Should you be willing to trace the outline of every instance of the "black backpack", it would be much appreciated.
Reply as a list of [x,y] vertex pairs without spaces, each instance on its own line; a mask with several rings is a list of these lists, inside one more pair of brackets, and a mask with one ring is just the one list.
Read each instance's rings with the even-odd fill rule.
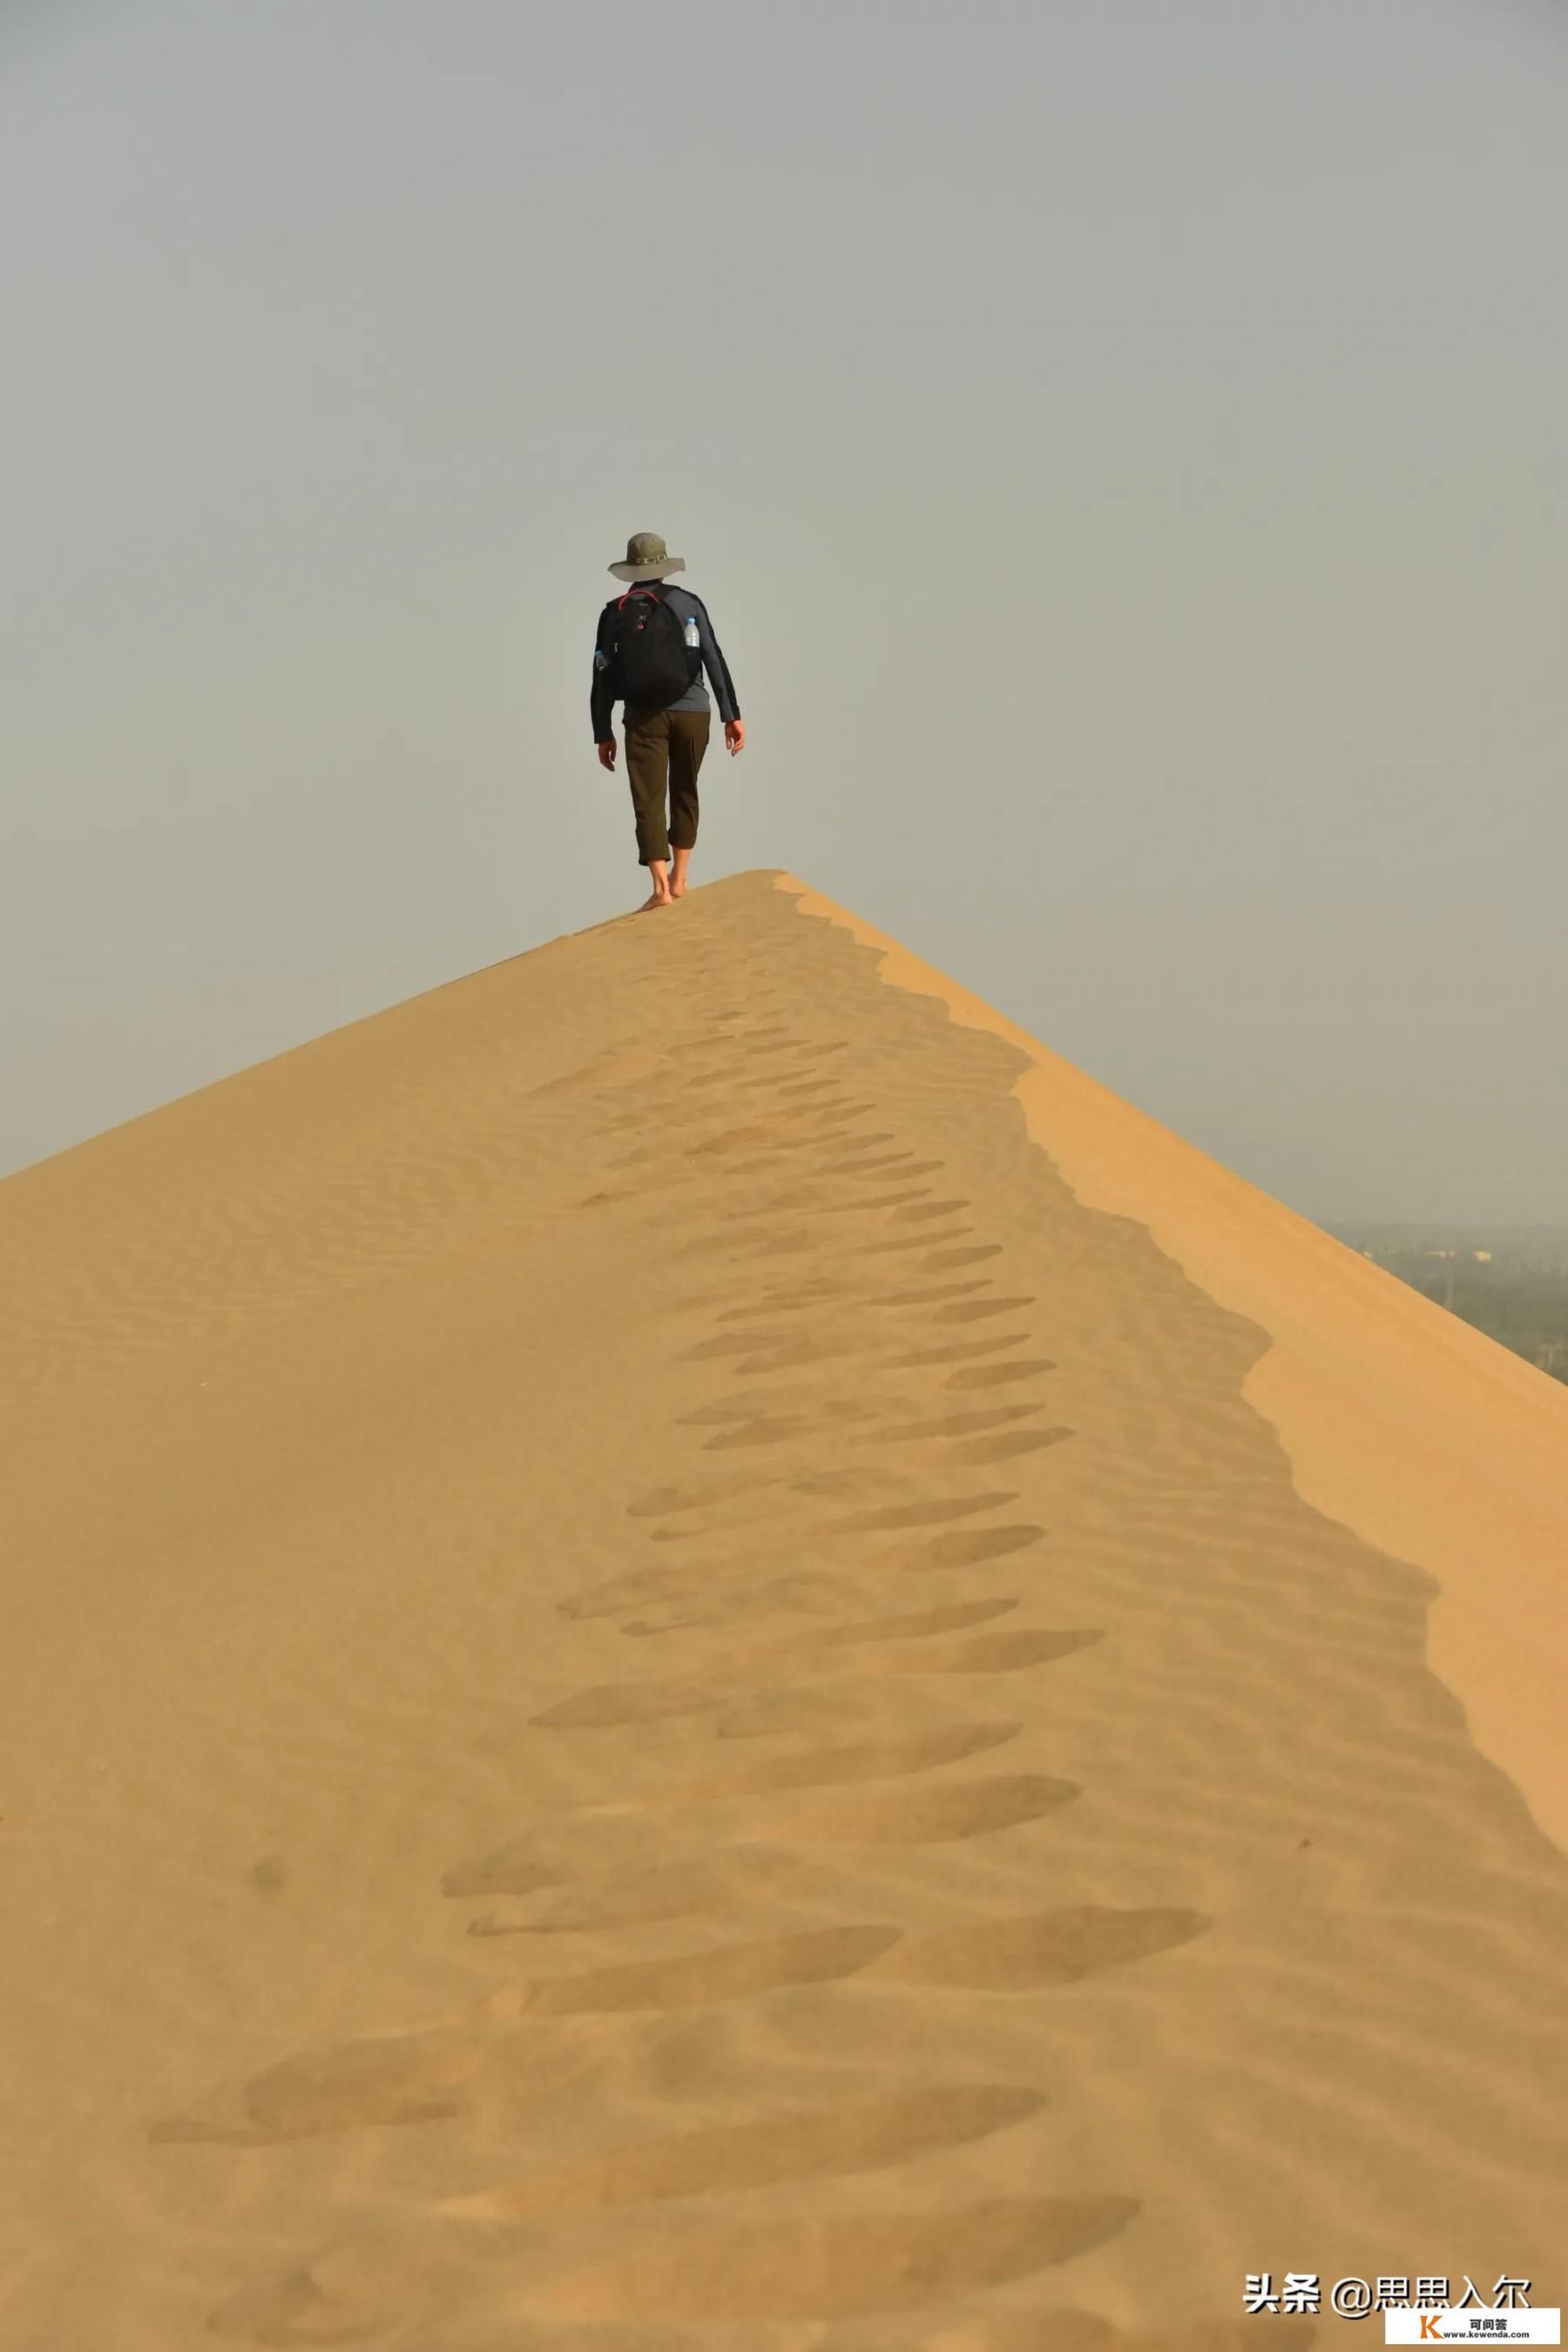
[[609,648],[614,695],[629,708],[660,711],[681,698],[700,676],[701,651],[686,644],[682,621],[652,588],[642,586],[619,600]]

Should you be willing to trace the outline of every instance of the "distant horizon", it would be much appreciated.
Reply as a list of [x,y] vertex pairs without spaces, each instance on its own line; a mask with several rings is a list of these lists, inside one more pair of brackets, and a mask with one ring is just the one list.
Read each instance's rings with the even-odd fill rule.
[[1488,1232],[1516,1236],[1557,1237],[1568,1238],[1568,1223],[1539,1223],[1490,1220],[1364,1219],[1352,1217],[1333,1219],[1333,1224],[1365,1232]]
[[[1454,1218],[1342,1214],[1326,1217],[1292,1202],[1283,1202],[1321,1230],[1336,1235],[1354,1232],[1370,1235],[1384,1233],[1484,1234],[1518,1239],[1530,1238],[1568,1244],[1568,1219],[1559,1222],[1480,1217]],[[0,1171],[0,1186],[13,1176],[20,1176],[73,1150],[91,1143],[140,1118],[154,1117],[189,1097],[240,1078],[270,1062],[279,1060],[320,1042],[320,1037],[308,1037],[279,1048],[278,1052],[209,1078],[183,1094],[146,1107],[110,1126],[77,1138],[13,1169]],[[349,1028],[357,1023],[395,1013],[403,1003],[416,1001],[412,998],[354,1015],[353,1020],[335,1025]],[[434,989],[461,986],[464,981],[479,976],[477,971],[459,973],[451,980],[434,983]],[[516,956],[524,956],[554,944],[554,940],[545,940],[516,951]],[[496,961],[502,962],[513,961],[515,957],[507,955]],[[1193,1144],[1194,1139],[1187,1135],[1181,1139]],[[331,1030],[320,1033],[322,1037],[335,1034]],[[1162,1118],[1160,1124],[1170,1127],[1170,1122]],[[961,973],[952,975],[962,982]],[[1180,1130],[1172,1127],[1171,1132],[1180,1134]],[[1005,1013],[1005,1008],[996,1006],[995,1010]],[[433,992],[421,990],[416,995]],[[559,934],[563,939],[574,934]],[[1048,1038],[1039,1041],[1048,1045]]]

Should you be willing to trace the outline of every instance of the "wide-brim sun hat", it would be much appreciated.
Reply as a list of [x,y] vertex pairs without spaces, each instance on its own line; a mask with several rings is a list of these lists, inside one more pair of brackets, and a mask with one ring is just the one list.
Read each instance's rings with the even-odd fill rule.
[[635,583],[660,577],[685,570],[684,560],[668,556],[663,538],[650,532],[638,532],[628,538],[626,561],[610,563],[608,569],[612,574],[623,580]]

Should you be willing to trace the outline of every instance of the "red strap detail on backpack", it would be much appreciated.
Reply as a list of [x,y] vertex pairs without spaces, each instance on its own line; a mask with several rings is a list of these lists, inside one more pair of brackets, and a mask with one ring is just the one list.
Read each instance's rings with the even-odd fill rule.
[[649,596],[656,604],[658,599],[653,588],[643,584],[629,589],[616,603],[617,613],[635,595],[644,594]]

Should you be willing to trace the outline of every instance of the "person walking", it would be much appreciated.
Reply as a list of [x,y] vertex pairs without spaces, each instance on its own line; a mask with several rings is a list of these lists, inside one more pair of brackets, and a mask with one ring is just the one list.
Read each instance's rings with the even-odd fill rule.
[[653,889],[639,911],[668,905],[684,894],[699,815],[697,780],[710,737],[710,703],[701,679],[704,667],[717,697],[728,750],[733,756],[744,748],[745,737],[732,680],[702,600],[690,592],[664,584],[686,567],[656,533],[640,532],[628,539],[626,559],[607,566],[613,575],[632,584],[625,595],[609,600],[600,615],[594,660],[590,718],[600,763],[613,773],[617,752],[611,715],[616,700],[623,701],[626,760],[639,862],[648,868]]

